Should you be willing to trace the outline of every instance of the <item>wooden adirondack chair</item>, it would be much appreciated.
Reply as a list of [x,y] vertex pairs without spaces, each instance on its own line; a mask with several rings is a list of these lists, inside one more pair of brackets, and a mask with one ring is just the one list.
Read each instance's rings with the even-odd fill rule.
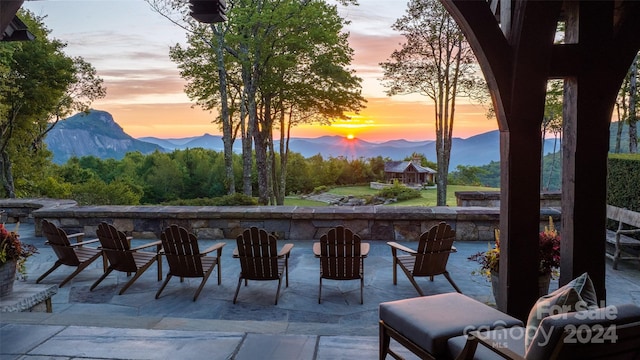
[[314,243],[314,253],[320,260],[320,282],[319,287],[318,302],[321,303],[322,279],[341,280],[360,280],[360,303],[363,304],[364,274],[364,259],[367,255],[369,250],[369,244],[361,242],[361,238],[349,229],[341,226],[329,230],[327,234],[323,235],[318,243]]
[[[113,270],[135,274],[122,288],[119,293],[121,295],[156,261],[158,266],[158,281],[162,280],[162,264],[159,253],[161,246],[161,241],[157,241],[134,248],[130,248],[130,238],[110,224],[103,222],[100,223],[96,232],[102,246],[102,250],[109,261],[109,266],[103,275],[91,286],[90,291],[91,291],[110,274]],[[155,252],[138,250],[155,246],[157,247]]]
[[[453,245],[455,238],[455,232],[446,222],[442,222],[420,235],[419,243],[416,251],[395,242],[386,243],[391,247],[393,259],[393,284],[397,285],[397,266],[401,268],[420,295],[425,296],[422,290],[415,280],[416,277],[430,277],[432,282],[435,275],[444,275],[457,292],[461,294],[461,291],[452,279],[447,271],[446,267],[450,253],[457,251]],[[409,255],[398,255],[398,250],[407,254]]]
[[241,272],[239,276],[238,284],[233,301],[235,305],[243,278],[246,286],[249,280],[278,280],[278,285],[275,302],[277,306],[283,273],[286,280],[286,287],[288,287],[288,261],[293,244],[285,244],[279,252],[277,249],[277,239],[273,234],[268,234],[265,230],[254,227],[245,230],[241,235],[237,237],[237,248],[233,256],[239,258],[241,267]]
[[[169,271],[166,278],[161,287],[156,294],[155,298],[158,298],[172,276],[179,276],[183,282],[183,278],[203,278],[192,300],[196,301],[207,280],[217,265],[218,273],[218,285],[221,285],[221,274],[220,261],[222,249],[226,244],[222,242],[217,243],[201,252],[199,249],[197,237],[186,229],[177,225],[172,225],[161,232],[162,250],[161,254],[165,256],[169,265]],[[217,250],[217,256],[207,256],[205,255]]]
[[[60,265],[64,265],[76,267],[75,271],[64,279],[58,286],[63,286],[102,255],[102,250],[84,245],[96,243],[100,240],[96,239],[86,241],[82,241],[84,233],[76,233],[69,235],[66,232],[47,220],[42,220],[42,231],[47,239],[46,244],[50,245],[58,258],[52,267],[39,277],[35,282],[38,283],[48,276],[52,272],[57,269]],[[70,239],[76,239],[76,243],[72,243]]]

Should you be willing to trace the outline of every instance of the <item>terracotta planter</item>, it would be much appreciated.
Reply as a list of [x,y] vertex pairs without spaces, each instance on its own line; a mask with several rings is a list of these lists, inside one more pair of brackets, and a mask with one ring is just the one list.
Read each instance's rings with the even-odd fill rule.
[[1,265],[0,266],[0,297],[7,296],[13,292],[13,287],[16,276],[17,262],[16,260],[11,260]]
[[[540,297],[548,294],[551,277],[551,274],[547,274],[538,276],[538,288]],[[492,272],[491,275],[491,279],[493,295],[497,305],[498,299],[499,293],[498,289],[499,285],[499,278],[497,274]]]

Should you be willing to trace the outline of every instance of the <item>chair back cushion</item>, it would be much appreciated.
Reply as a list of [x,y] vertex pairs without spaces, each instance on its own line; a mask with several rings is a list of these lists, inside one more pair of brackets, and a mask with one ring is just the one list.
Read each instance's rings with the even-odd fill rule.
[[48,243],[54,251],[60,263],[70,266],[77,266],[81,263],[76,253],[71,245],[66,232],[47,220],[42,220],[42,231],[47,239]]
[[455,232],[448,223],[442,222],[423,233],[420,237],[413,271],[413,276],[427,276],[438,275],[446,272],[446,267],[449,256],[452,250],[453,243],[455,239]]
[[118,271],[125,272],[136,272],[138,268],[132,254],[131,253],[129,240],[125,234],[109,224],[103,222],[98,225],[96,232],[104,252],[108,259],[111,268]]
[[542,320],[526,353],[526,358],[531,360],[536,359],[566,358],[583,359],[636,359],[640,357],[640,307],[634,304],[625,304],[614,306],[609,306],[592,310],[585,310],[548,316]]
[[248,229],[245,229],[241,235],[237,237],[237,243],[238,257],[240,261],[242,277],[251,280],[275,280],[279,278],[281,274],[281,268],[278,264],[277,240],[275,236],[267,233],[264,229],[260,229],[256,227],[252,227]]
[[539,298],[530,311],[527,322],[527,329],[525,341],[525,347],[529,347],[539,325],[544,318],[551,315],[570,312],[592,308],[597,308],[597,299],[594,286],[587,273],[583,274],[551,293],[543,296]]
[[165,229],[161,234],[161,239],[164,253],[170,268],[170,274],[174,276],[187,277],[203,277],[204,275],[197,237],[184,228],[174,224]]
[[338,226],[329,230],[327,234],[323,235],[320,240],[320,258],[321,276],[328,279],[345,280],[358,279],[362,277],[361,238],[349,229],[342,226]]

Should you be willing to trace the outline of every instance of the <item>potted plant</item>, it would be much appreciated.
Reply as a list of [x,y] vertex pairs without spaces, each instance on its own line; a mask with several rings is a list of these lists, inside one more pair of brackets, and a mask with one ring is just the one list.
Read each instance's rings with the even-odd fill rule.
[[[560,264],[560,236],[555,228],[551,215],[549,218],[549,225],[545,227],[544,231],[539,233],[539,267],[538,271],[539,277],[539,291],[541,296],[547,294],[551,278],[557,278]],[[500,249],[499,231],[496,229],[495,244],[486,251],[480,252],[472,255],[467,259],[477,261],[480,265],[479,270],[474,270],[473,274],[479,274],[492,282],[493,294],[497,302],[497,289],[499,269]]]
[[25,244],[20,241],[18,232],[19,222],[14,231],[9,231],[5,228],[4,224],[0,224],[0,296],[4,296],[10,294],[13,289],[13,285],[15,278],[17,272],[24,274],[26,273],[25,264],[27,258],[37,252],[37,248],[30,244]]

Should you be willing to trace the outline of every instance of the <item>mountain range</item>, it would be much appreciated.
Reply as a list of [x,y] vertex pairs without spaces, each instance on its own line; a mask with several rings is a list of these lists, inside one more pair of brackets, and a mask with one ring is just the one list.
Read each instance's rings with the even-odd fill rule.
[[[175,150],[200,147],[217,151],[223,151],[222,137],[208,134],[194,137],[163,139],[152,137],[144,137],[136,139],[125,133],[108,112],[99,110],[91,110],[88,114],[80,113],[72,116],[58,123],[47,135],[45,142],[54,155],[53,161],[58,164],[62,164],[72,157],[79,157],[92,155],[102,159],[110,158],[121,159],[127,152],[136,151],[147,154],[157,151],[169,152]],[[299,153],[306,158],[319,154],[324,158],[344,156],[349,159],[368,158],[380,156],[394,160],[402,160],[416,153],[423,154],[431,161],[436,161],[435,141],[431,140],[420,141],[392,140],[381,143],[374,143],[359,139],[349,139],[339,136],[322,136],[315,138],[291,138],[289,143],[290,151]],[[499,142],[499,130],[476,135],[465,139],[453,138],[450,166],[451,171],[459,165],[481,166],[500,159]],[[545,154],[553,151],[553,140],[549,139],[545,141]],[[241,153],[240,140],[234,143],[234,152]]]

